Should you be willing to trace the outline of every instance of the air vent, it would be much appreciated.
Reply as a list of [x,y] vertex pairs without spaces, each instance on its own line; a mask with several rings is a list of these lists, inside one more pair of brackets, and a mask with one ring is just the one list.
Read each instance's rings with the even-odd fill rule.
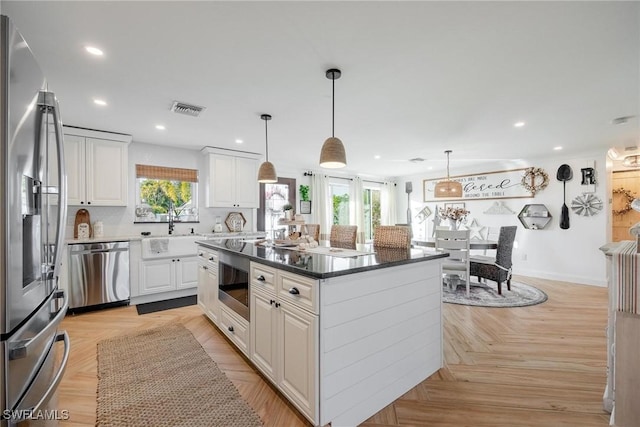
[[176,101],[174,101],[171,110],[177,113],[197,117],[206,109],[206,107],[198,106],[185,103]]
[[626,146],[624,149],[624,151],[634,151],[638,149],[638,147],[636,146]]
[[416,157],[418,158],[413,158],[408,160],[413,163],[417,163],[425,161],[425,160],[426,159],[422,158]]

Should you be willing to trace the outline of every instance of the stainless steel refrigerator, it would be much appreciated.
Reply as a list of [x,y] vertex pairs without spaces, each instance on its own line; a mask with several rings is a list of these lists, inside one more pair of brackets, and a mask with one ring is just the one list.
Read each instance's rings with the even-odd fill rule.
[[0,16],[0,243],[0,308],[1,350],[0,371],[2,408],[1,425],[12,425],[22,420],[50,418],[57,413],[48,408],[67,363],[70,345],[67,334],[57,329],[66,313],[68,305],[65,293],[58,288],[58,278],[62,260],[66,214],[66,181],[61,124],[58,104],[54,94],[47,91],[47,84],[42,72],[24,39],[6,16]]

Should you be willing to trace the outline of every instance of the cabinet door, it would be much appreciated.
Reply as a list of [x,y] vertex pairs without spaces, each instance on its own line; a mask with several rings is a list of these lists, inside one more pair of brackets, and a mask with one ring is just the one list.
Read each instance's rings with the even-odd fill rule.
[[279,342],[280,353],[278,359],[278,385],[281,391],[286,395],[304,412],[312,419],[315,419],[316,375],[317,327],[318,327],[317,316],[311,314],[285,302],[281,302],[278,324]]
[[266,293],[257,292],[252,289],[250,306],[251,310],[250,335],[251,343],[251,360],[261,372],[275,382],[277,378],[275,374],[277,351],[277,335],[276,331],[277,323],[277,311],[274,305],[275,301],[274,297]]
[[235,160],[233,156],[229,156],[216,154],[209,155],[209,171],[210,175],[209,190],[207,200],[207,207],[235,207],[234,192],[235,168]]
[[183,289],[196,287],[198,283],[198,261],[196,256],[192,257],[187,257],[176,259],[175,263],[176,279],[176,289]]
[[257,160],[248,158],[238,157],[235,160],[235,203],[237,207],[246,208],[259,208],[259,202],[257,176]]
[[212,321],[216,324],[218,324],[219,311],[218,292],[218,279],[217,270],[209,268],[208,270],[206,286],[207,287],[208,295],[206,313]]
[[127,144],[103,139],[91,138],[86,138],[87,190],[87,198],[90,204],[101,206],[127,206],[128,172],[128,165]]
[[145,261],[140,263],[140,294],[151,294],[175,290],[175,271],[174,262],[170,259],[160,259],[162,260]]
[[67,178],[67,205],[82,205],[86,204],[85,176],[85,146],[84,142],[85,138],[74,135],[64,135],[65,162]]
[[208,278],[208,271],[207,267],[203,265],[198,265],[198,281],[197,298],[197,302],[204,314],[207,314],[209,297],[209,289],[207,280]]

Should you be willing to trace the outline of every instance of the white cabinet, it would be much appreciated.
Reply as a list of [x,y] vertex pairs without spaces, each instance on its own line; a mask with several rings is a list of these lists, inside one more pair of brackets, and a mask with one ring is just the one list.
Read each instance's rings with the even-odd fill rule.
[[219,311],[218,292],[218,279],[217,252],[213,251],[206,251],[199,248],[198,255],[198,282],[197,301],[204,314],[212,320],[216,324],[218,324]]
[[65,159],[67,176],[68,198],[68,205],[123,206],[127,206],[128,184],[128,144],[131,140],[131,136],[64,127],[64,133]]
[[206,159],[206,172],[207,176],[205,180],[206,190],[206,207],[259,208],[259,197],[257,177],[259,154],[232,150],[228,150],[205,147],[202,151]]
[[196,287],[198,280],[198,261],[196,256],[191,257],[171,258],[167,258],[156,260],[140,261],[139,278],[139,291],[140,295],[152,294],[156,293],[172,291]]
[[[318,316],[315,304],[317,291],[316,281],[311,279],[252,263],[251,272],[251,306],[250,338],[251,359],[258,369],[276,385],[296,407],[311,419],[316,419],[316,403],[318,335]],[[286,293],[273,291],[269,283],[271,277],[275,278],[275,289],[286,289]]]

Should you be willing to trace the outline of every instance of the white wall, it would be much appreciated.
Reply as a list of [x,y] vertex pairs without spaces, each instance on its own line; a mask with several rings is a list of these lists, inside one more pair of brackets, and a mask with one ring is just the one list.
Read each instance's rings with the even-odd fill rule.
[[[497,200],[464,200],[465,206],[470,212],[467,225],[475,218],[481,226],[517,225],[516,246],[513,253],[514,274],[600,286],[606,286],[605,258],[598,248],[607,242],[608,230],[608,218],[610,211],[607,183],[606,152],[586,154],[569,158],[558,157],[528,161],[497,164],[493,167],[481,166],[451,169],[451,176],[513,169],[532,166],[543,168],[549,176],[549,185],[532,198],[510,199],[498,199],[516,213],[509,215],[492,215],[483,213]],[[424,174],[398,178],[399,189],[404,189],[404,182],[412,181],[411,205],[415,237],[431,235],[436,204],[442,208],[444,202],[424,202],[422,194],[423,179],[440,177],[442,174],[430,175]],[[603,201],[603,210],[595,216],[585,217],[575,214],[571,209],[571,201],[586,189],[581,184],[580,169],[592,165],[595,160],[597,182],[595,194]],[[544,230],[525,229],[516,216],[526,204],[545,204],[553,218]],[[566,163],[573,169],[573,179],[566,184],[566,201],[570,214],[570,229],[563,230],[559,226],[563,201],[563,184],[556,179],[557,167]],[[415,216],[427,204],[434,213],[421,225]],[[407,195],[398,190],[398,212],[407,212]]]
[[[82,208],[89,210],[92,223],[96,221],[104,221],[104,236],[121,236],[138,235],[145,230],[155,234],[168,234],[168,223],[149,224],[134,224],[135,212],[136,183],[135,164],[144,164],[171,167],[196,169],[200,171],[200,181],[205,176],[202,169],[205,164],[203,155],[198,150],[189,150],[149,144],[132,142],[129,147],[129,183],[128,206],[122,207],[70,206],[68,210],[68,217],[66,234],[67,238],[73,238],[73,228],[76,212]],[[196,233],[208,233],[213,231],[216,216],[220,216],[223,223],[223,229],[225,232],[224,221],[229,212],[238,211],[243,213],[247,221],[246,231],[255,231],[254,209],[224,208],[205,208],[205,185],[203,181],[198,184],[199,201],[199,223],[175,223],[174,233],[179,234],[188,233],[192,227]]]

